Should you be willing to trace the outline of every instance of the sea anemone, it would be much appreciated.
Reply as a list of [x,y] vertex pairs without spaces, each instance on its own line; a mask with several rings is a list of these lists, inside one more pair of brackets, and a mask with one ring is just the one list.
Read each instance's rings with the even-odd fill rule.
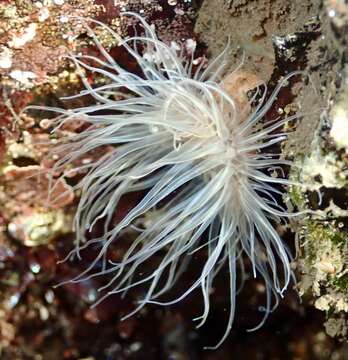
[[[274,168],[292,165],[291,161],[283,159],[273,149],[287,137],[283,130],[284,124],[299,117],[298,114],[265,122],[265,115],[272,106],[279,92],[293,74],[286,76],[269,96],[265,83],[257,87],[247,109],[241,109],[235,98],[224,87],[222,78],[228,64],[227,48],[209,64],[196,66],[191,59],[185,60],[183,54],[158,39],[152,27],[138,14],[127,12],[122,15],[137,18],[144,34],[122,39],[105,24],[93,21],[111,33],[123,48],[134,58],[141,70],[141,74],[130,73],[118,64],[102,46],[92,29],[86,26],[102,56],[70,55],[77,68],[101,74],[110,80],[108,84],[93,88],[80,71],[85,89],[74,97],[90,95],[97,101],[92,105],[76,109],[45,108],[61,114],[54,121],[54,131],[70,122],[82,119],[91,125],[84,131],[59,140],[54,152],[60,155],[52,170],[53,175],[70,166],[64,173],[85,171],[86,175],[74,187],[82,192],[75,216],[76,247],[69,255],[83,256],[83,249],[90,247],[97,248],[96,257],[77,278],[67,280],[73,282],[108,275],[108,283],[100,289],[105,293],[99,301],[112,294],[125,292],[141,285],[146,288],[145,295],[127,318],[147,304],[169,305],[179,302],[197,289],[201,290],[204,305],[202,315],[196,318],[200,327],[208,317],[214,281],[221,269],[228,268],[230,309],[225,334],[215,347],[219,346],[229,334],[235,316],[236,297],[244,271],[243,263],[248,257],[253,276],[262,278],[265,285],[266,302],[262,319],[255,329],[261,326],[293,279],[290,252],[275,229],[276,225],[294,214],[287,211],[280,201],[284,186],[292,184],[281,172],[274,176]],[[196,279],[174,300],[164,302],[159,298],[173,287],[183,272],[190,268],[190,260],[198,250],[205,250],[206,258]],[[108,250],[130,226],[139,232],[119,263],[108,259]],[[113,220],[123,196],[133,192],[144,192],[142,199],[116,224]],[[113,148],[88,164],[75,162],[89,152],[107,145]],[[140,278],[135,275],[159,255],[161,260],[152,271]],[[103,236],[86,239],[86,233],[91,233],[97,222],[103,224]],[[152,221],[140,226],[145,214],[152,214]]]

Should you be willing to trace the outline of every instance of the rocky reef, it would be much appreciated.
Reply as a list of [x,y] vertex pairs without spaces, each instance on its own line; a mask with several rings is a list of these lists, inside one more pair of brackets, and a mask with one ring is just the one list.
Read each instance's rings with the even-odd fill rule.
[[[348,315],[348,14],[348,6],[344,0],[234,0],[14,0],[1,0],[0,6],[0,359],[66,360],[121,359],[226,359],[232,357],[250,359],[343,359],[347,357]],[[100,42],[119,63],[130,71],[138,72],[137,65],[102,27],[92,22],[91,18],[106,23],[122,37],[133,33],[136,25],[119,14],[126,10],[134,11],[146,17],[155,27],[162,41],[187,51],[195,45],[197,63],[204,63],[224,49],[230,38],[230,70],[243,61],[243,68],[268,84],[270,90],[288,73],[299,70],[309,76],[295,77],[281,91],[265,120],[301,112],[300,120],[287,124],[290,139],[280,148],[283,157],[293,159],[294,167],[283,169],[294,182],[283,201],[291,211],[305,211],[287,226],[277,228],[295,255],[293,265],[298,282],[296,291],[289,292],[262,328],[253,334],[245,332],[260,319],[259,305],[264,300],[265,288],[253,278],[240,295],[236,324],[228,340],[215,352],[202,351],[202,347],[220,338],[229,300],[224,289],[226,278],[222,276],[214,293],[216,304],[205,328],[196,330],[191,320],[196,309],[203,305],[194,296],[184,303],[166,308],[148,307],[138,315],[121,322],[120,318],[131,310],[136,297],[123,298],[114,296],[94,308],[90,307],[97,297],[98,281],[93,279],[82,283],[53,287],[58,283],[79,273],[83,264],[76,262],[57,263],[70,251],[74,241],[72,221],[80,193],[72,188],[84,174],[68,174],[54,183],[53,201],[48,201],[47,192],[52,185],[44,174],[58,158],[51,150],[58,137],[81,132],[85,127],[83,120],[64,126],[52,137],[49,112],[24,110],[30,104],[69,108],[88,105],[90,98],[63,99],[84,89],[78,72],[68,57],[71,52],[94,56],[99,53],[85,24],[91,25]],[[118,221],[141,196],[135,193],[124,197],[114,221]],[[110,253],[115,262],[134,238],[131,229]],[[99,74],[84,72],[90,85],[103,85],[107,80]],[[87,163],[99,158],[102,154],[91,152],[82,161]],[[192,265],[194,271],[204,255],[199,252]],[[182,277],[182,287],[190,283],[190,273]]]

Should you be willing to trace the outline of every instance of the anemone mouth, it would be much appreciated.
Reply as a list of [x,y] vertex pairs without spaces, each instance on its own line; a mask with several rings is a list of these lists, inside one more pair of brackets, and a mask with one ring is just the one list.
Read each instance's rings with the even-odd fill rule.
[[[214,280],[223,267],[228,267],[230,309],[225,333],[214,349],[225,340],[231,329],[235,313],[238,288],[237,273],[241,272],[244,280],[243,256],[249,258],[252,265],[253,276],[262,278],[266,288],[266,301],[263,318],[254,329],[261,327],[294,277],[290,266],[291,254],[272,225],[295,215],[288,212],[278,204],[277,197],[282,196],[282,191],[273,185],[290,185],[294,183],[284,178],[270,176],[263,170],[286,165],[292,165],[291,161],[280,159],[274,154],[266,153],[267,149],[285,139],[286,134],[280,131],[285,123],[298,118],[299,114],[265,123],[261,121],[271,107],[281,88],[290,77],[301,73],[297,71],[285,77],[266,100],[266,84],[258,104],[248,115],[239,113],[235,99],[223,88],[222,75],[228,63],[225,50],[204,69],[200,66],[193,71],[192,61],[185,61],[172,49],[158,39],[153,29],[138,14],[126,13],[122,15],[136,17],[144,29],[144,35],[122,39],[104,24],[93,20],[117,38],[142,69],[143,77],[130,73],[124,69],[108,54],[90,28],[86,25],[104,60],[86,55],[71,55],[71,59],[80,70],[84,68],[109,78],[110,84],[92,88],[81,72],[85,90],[73,97],[91,95],[96,101],[95,105],[67,110],[56,108],[48,109],[60,114],[55,120],[55,131],[76,119],[84,118],[91,126],[82,132],[61,140],[54,150],[60,157],[52,168],[52,174],[59,173],[68,166],[74,171],[87,173],[74,188],[82,193],[75,217],[76,247],[67,257],[76,256],[80,258],[85,248],[98,247],[97,256],[79,276],[66,282],[78,282],[94,277],[109,277],[109,281],[100,289],[104,294],[96,304],[112,294],[124,293],[139,286],[146,287],[146,293],[128,317],[147,304],[171,305],[180,301],[197,289],[201,290],[203,301],[203,314],[197,318],[200,327],[208,317]],[[206,251],[206,259],[196,279],[175,300],[164,302],[159,299],[175,286],[179,278],[189,267],[193,255],[202,249]],[[125,231],[132,227],[140,231],[119,262],[110,261],[107,252]],[[143,198],[116,224],[112,221],[123,196],[133,192],[144,192]],[[80,165],[75,162],[90,152],[111,145],[111,149],[95,161]],[[162,258],[158,265],[143,278],[135,278],[138,271],[158,255]],[[99,220],[103,220],[103,235],[87,240],[84,233],[92,231]],[[136,97],[121,95],[118,100],[109,97],[124,88]],[[144,222],[147,214],[155,213],[151,223]],[[144,48],[150,56],[144,57],[138,52],[138,48]],[[101,67],[89,66],[88,60],[92,60]]]

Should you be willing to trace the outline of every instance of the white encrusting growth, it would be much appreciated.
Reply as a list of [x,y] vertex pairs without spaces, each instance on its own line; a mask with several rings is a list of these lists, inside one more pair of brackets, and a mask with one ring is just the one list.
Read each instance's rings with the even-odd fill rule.
[[[256,328],[260,327],[292,280],[289,252],[273,225],[292,215],[282,208],[275,198],[283,194],[275,184],[290,185],[288,179],[269,176],[267,170],[283,165],[291,165],[290,161],[278,159],[276,155],[267,152],[267,148],[282,141],[287,135],[280,130],[285,123],[299,116],[294,116],[269,122],[261,121],[290,75],[281,82],[270,97],[266,100],[266,85],[260,87],[261,100],[246,120],[241,121],[233,97],[225,91],[220,81],[227,64],[226,50],[206,68],[198,67],[193,71],[192,61],[184,61],[175,50],[159,40],[151,26],[135,13],[124,13],[138,19],[145,31],[144,35],[122,39],[104,24],[95,21],[113,34],[139,65],[144,75],[139,76],[124,69],[106,52],[89,27],[102,58],[73,54],[72,59],[79,69],[83,68],[103,75],[110,79],[109,84],[94,88],[82,77],[86,89],[76,96],[91,95],[96,99],[95,105],[69,110],[50,108],[61,114],[56,120],[56,128],[76,119],[84,119],[92,125],[81,133],[62,139],[56,150],[62,155],[53,168],[54,173],[81,158],[88,152],[104,145],[116,145],[113,149],[94,162],[74,167],[71,171],[86,169],[88,173],[75,188],[82,191],[75,219],[77,244],[71,255],[81,256],[81,250],[90,246],[99,246],[99,253],[87,269],[72,281],[81,281],[90,277],[108,275],[112,278],[103,288],[107,295],[124,292],[139,285],[146,285],[146,294],[131,315],[149,303],[165,305],[177,303],[196,289],[201,289],[204,303],[203,314],[196,319],[202,326],[209,315],[211,293],[215,278],[223,266],[229,269],[230,312],[225,333],[217,347],[225,340],[232,326],[236,304],[236,294],[238,290],[237,271],[243,272],[243,257],[247,256],[251,262],[254,276],[263,278],[266,289],[266,302],[263,319]],[[156,218],[147,227],[143,228],[120,262],[114,263],[107,259],[107,250],[127,227],[132,226],[147,213],[157,209]],[[208,253],[198,278],[174,300],[162,303],[160,296],[173,287],[178,278],[190,265],[189,259],[201,248]],[[145,196],[117,225],[111,223],[122,195],[145,190]],[[152,272],[139,279],[135,275],[159,252],[164,257]],[[103,237],[85,240],[85,231],[90,232],[99,219],[103,219],[104,233]],[[98,67],[91,66],[89,60],[93,60]],[[117,93],[119,100],[111,99]]]

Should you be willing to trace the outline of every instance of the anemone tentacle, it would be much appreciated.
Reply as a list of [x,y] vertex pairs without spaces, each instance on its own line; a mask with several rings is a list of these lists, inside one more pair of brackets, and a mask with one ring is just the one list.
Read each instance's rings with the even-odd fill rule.
[[[225,340],[233,324],[238,289],[237,272],[242,272],[242,283],[244,278],[243,256],[250,258],[254,277],[260,277],[265,281],[266,295],[265,314],[257,328],[262,325],[293,279],[290,253],[274,227],[274,222],[279,222],[293,215],[276,202],[282,192],[276,185],[284,186],[294,184],[283,177],[272,177],[265,170],[293,164],[290,160],[279,159],[277,154],[266,153],[267,149],[283,141],[288,135],[280,130],[286,122],[297,119],[299,115],[268,122],[263,121],[265,115],[272,106],[281,89],[296,72],[285,77],[267,99],[267,85],[260,85],[257,92],[262,98],[245,120],[240,121],[239,110],[233,96],[225,90],[221,81],[228,62],[226,49],[204,69],[200,65],[195,72],[191,63],[181,58],[174,50],[158,39],[153,29],[143,18],[133,12],[122,15],[136,17],[142,25],[145,34],[122,39],[105,24],[94,21],[111,33],[137,62],[143,72],[142,76],[130,73],[117,64],[102,46],[92,29],[88,28],[104,60],[88,55],[70,55],[76,67],[101,74],[110,80],[110,84],[93,88],[82,75],[85,90],[71,98],[90,95],[97,101],[94,105],[70,110],[50,108],[61,115],[55,119],[55,132],[63,125],[76,119],[85,119],[92,125],[81,133],[62,139],[55,149],[61,156],[52,169],[55,174],[90,151],[111,144],[115,148],[93,162],[74,167],[73,171],[85,170],[88,174],[74,187],[82,192],[75,218],[76,247],[70,255],[81,255],[81,250],[87,247],[99,245],[99,253],[86,269],[72,281],[81,281],[92,277],[110,275],[108,283],[100,289],[107,292],[99,301],[112,294],[125,292],[141,285],[147,286],[146,294],[131,315],[150,302],[167,306],[178,302],[199,288],[203,298],[203,314],[197,318],[200,327],[205,322],[209,313],[211,296],[215,278],[225,264],[229,270],[230,313],[225,333],[218,346]],[[175,300],[164,302],[158,298],[172,288],[180,276],[190,265],[190,259],[197,249],[204,249],[208,255],[199,275]],[[105,261],[108,249],[129,226],[135,226],[150,211],[156,211],[155,221],[139,230],[137,237],[119,262]],[[145,195],[118,224],[113,224],[112,219],[124,194],[145,190]],[[134,279],[134,274],[159,253],[163,258],[152,272],[140,279]],[[84,232],[91,231],[99,219],[104,220],[104,235],[87,241]],[[118,94],[119,100],[111,99],[110,94]],[[90,66],[90,60],[101,67]],[[101,269],[97,265],[102,261],[104,265]],[[127,95],[120,89],[128,89]]]

